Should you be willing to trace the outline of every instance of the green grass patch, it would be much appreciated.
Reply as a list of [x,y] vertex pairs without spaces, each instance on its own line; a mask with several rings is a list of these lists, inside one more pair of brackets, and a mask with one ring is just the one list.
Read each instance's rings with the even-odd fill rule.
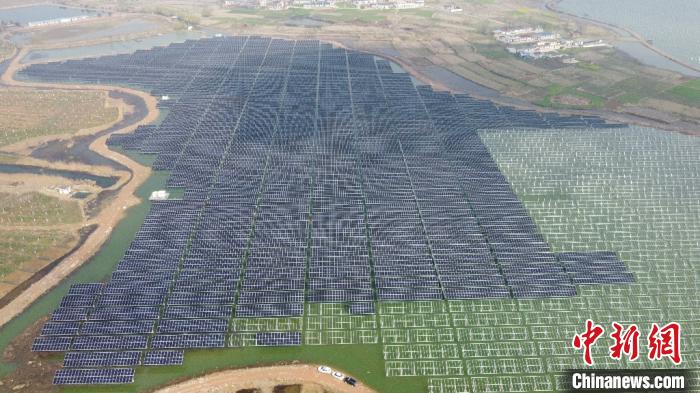
[[49,262],[50,258],[47,256],[51,249],[61,248],[65,245],[75,240],[75,236],[66,231],[52,230],[8,230],[0,229],[0,280],[4,279],[7,275],[23,267],[23,264],[34,261],[42,261]]
[[[566,109],[567,108],[577,109],[586,108],[601,108],[605,103],[605,98],[600,96],[578,90],[576,86],[570,86],[570,87],[554,84],[548,88],[547,95],[541,100],[536,103],[539,105],[545,107]],[[567,97],[583,100],[581,104],[569,104],[559,101]]]
[[19,159],[19,157],[13,154],[0,152],[0,163],[4,164],[8,164],[17,162]]
[[412,9],[405,9],[399,10],[399,14],[403,15],[404,14],[412,15],[426,18],[430,18],[433,16],[434,12],[433,10],[425,8],[414,8]]
[[700,78],[696,79],[694,79],[685,83],[683,86],[694,89],[699,90],[700,90]]
[[344,9],[337,9],[332,11],[320,11],[313,16],[315,17],[333,22],[353,22],[374,23],[386,20],[385,14],[391,11],[377,10]]
[[1,61],[10,56],[12,53],[14,47],[13,46],[10,42],[4,40],[0,40],[0,61]]
[[658,96],[660,92],[663,92],[670,87],[667,83],[641,76],[634,76],[613,84],[603,85],[589,83],[582,85],[587,91],[597,96],[604,97],[622,104],[632,104],[637,103],[646,98]]
[[675,101],[679,101],[684,104],[691,105],[696,105],[700,104],[700,79],[695,79],[674,87],[669,90],[668,89],[668,93]]
[[[20,194],[0,192],[0,279],[17,270],[22,268],[25,263],[45,261],[51,260],[53,255],[73,241],[75,237],[70,230],[60,229],[51,229],[52,225],[81,223],[83,217],[81,207],[77,201],[61,199],[36,192]],[[17,227],[22,229],[7,229],[7,226]]]
[[8,193],[0,192],[0,210],[2,213],[0,219],[0,224],[7,225],[30,225],[32,226],[79,223],[83,218],[80,205],[77,201],[64,200],[37,192],[21,194]]
[[600,65],[593,63],[586,62],[580,61],[582,62],[576,63],[577,67],[585,70],[592,71],[598,71],[601,69]]
[[291,8],[284,10],[279,10],[279,11],[263,9],[239,8],[235,8],[230,11],[230,13],[234,14],[258,16],[275,20],[282,20],[294,17],[301,17],[310,16],[313,11],[308,9],[300,8]]
[[525,7],[521,7],[514,11],[518,14],[523,15],[527,15],[531,14],[534,10],[530,8]]
[[333,22],[350,22],[373,23],[382,21],[386,19],[385,15],[392,11],[378,10],[363,10],[355,8],[344,8],[321,10],[315,10],[300,8],[291,8],[279,11],[260,9],[237,8],[230,11],[233,14],[261,17],[259,20],[245,19],[246,23],[251,24],[268,24],[282,22],[289,19],[308,17],[324,21]]
[[5,146],[35,137],[73,133],[83,129],[99,126],[115,121],[118,117],[118,109],[114,107],[106,107],[106,94],[102,92],[90,91],[67,91],[53,90],[49,91],[9,88],[0,91],[0,146]]
[[474,43],[473,46],[476,52],[488,58],[495,59],[502,59],[506,58],[511,57],[511,54],[505,50],[503,46],[496,44],[478,44]]
[[266,25],[275,24],[275,22],[267,18],[241,18],[236,20],[238,23],[247,25],[251,26],[255,26]]
[[616,84],[611,87],[611,92],[624,92],[616,99],[622,103],[637,103],[645,98],[656,96],[661,92],[668,88],[667,84],[650,79],[639,77],[632,77]]

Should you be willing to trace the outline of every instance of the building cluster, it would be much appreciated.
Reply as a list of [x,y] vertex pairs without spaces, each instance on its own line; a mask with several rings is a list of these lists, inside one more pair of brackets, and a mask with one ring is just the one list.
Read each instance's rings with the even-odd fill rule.
[[271,10],[282,10],[290,8],[303,8],[312,9],[335,8],[342,3],[343,7],[349,6],[360,9],[406,9],[423,7],[425,4],[425,0],[351,0],[347,1],[325,0],[227,0],[223,3],[225,7],[238,7],[261,8]]
[[156,190],[158,191],[153,191],[148,199],[153,201],[156,200],[167,200],[171,194],[165,190]]
[[80,15],[78,16],[68,17],[51,19],[38,21],[27,22],[26,25],[28,27],[38,27],[51,25],[71,23],[85,20],[91,17],[88,15]]
[[568,64],[576,60],[559,52],[560,51],[573,48],[588,48],[610,46],[601,40],[581,40],[565,39],[556,33],[546,31],[540,26],[501,30],[494,30],[493,35],[498,41],[508,45],[507,50],[511,53],[527,58],[563,58]]

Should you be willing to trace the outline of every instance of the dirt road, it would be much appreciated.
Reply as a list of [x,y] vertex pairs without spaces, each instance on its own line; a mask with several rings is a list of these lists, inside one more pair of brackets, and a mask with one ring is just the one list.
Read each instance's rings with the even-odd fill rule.
[[[299,384],[303,385],[310,391],[327,391],[335,393],[377,393],[360,382],[354,388],[328,374],[317,371],[318,365],[288,365],[286,366],[276,366],[231,370],[217,372],[172,385],[156,391],[156,393],[197,393],[234,392],[241,389],[259,388],[262,393],[272,393],[275,386]],[[320,390],[313,389],[320,386]]]
[[[96,254],[109,237],[116,224],[124,217],[126,209],[141,202],[134,194],[136,190],[149,176],[151,172],[150,168],[143,166],[123,155],[111,150],[105,145],[109,135],[105,135],[95,140],[90,146],[90,149],[104,156],[120,162],[130,170],[130,177],[113,200],[94,217],[88,221],[86,225],[97,224],[98,228],[90,235],[82,245],[46,275],[28,288],[0,310],[0,326],[4,325],[28,307],[42,295],[61,281]],[[148,114],[140,121],[128,127],[115,131],[115,133],[126,133],[131,132],[140,125],[151,123],[158,118],[157,102],[155,98],[141,91],[120,87],[92,85],[54,84],[27,82],[21,82],[13,79],[14,74],[22,68],[20,60],[27,52],[29,48],[24,48],[15,56],[0,80],[5,85],[12,86],[50,88],[57,88],[69,90],[89,90],[118,91],[139,96],[143,99],[148,109]]]

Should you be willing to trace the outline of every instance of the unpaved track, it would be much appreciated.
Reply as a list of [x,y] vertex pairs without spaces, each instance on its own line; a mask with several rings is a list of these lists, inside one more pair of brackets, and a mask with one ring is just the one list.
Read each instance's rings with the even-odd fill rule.
[[[97,224],[98,228],[90,235],[82,245],[57,266],[0,310],[0,326],[4,325],[27,308],[42,295],[55,286],[98,252],[103,244],[107,241],[114,227],[125,215],[126,209],[141,202],[134,194],[136,190],[149,177],[151,172],[150,168],[143,166],[123,155],[109,149],[105,144],[110,134],[97,138],[90,146],[90,149],[122,164],[130,170],[131,175],[112,201],[100,211],[98,215],[86,222],[85,225]],[[33,87],[46,89],[57,88],[68,90],[89,90],[118,91],[139,96],[144,100],[149,113],[140,121],[128,127],[115,131],[115,133],[126,133],[131,132],[140,125],[151,123],[158,118],[157,102],[155,98],[143,92],[127,88],[110,86],[66,84],[54,84],[27,82],[21,82],[13,79],[14,74],[24,66],[19,63],[21,59],[27,52],[29,48],[24,48],[15,56],[0,80],[6,86]]]
[[277,385],[314,384],[334,393],[375,393],[377,392],[358,381],[357,386],[353,387],[329,375],[317,371],[318,365],[289,365],[287,366],[275,366],[221,371],[192,379],[157,390],[156,393],[227,393],[246,388],[259,388],[264,393],[272,393],[272,389]]

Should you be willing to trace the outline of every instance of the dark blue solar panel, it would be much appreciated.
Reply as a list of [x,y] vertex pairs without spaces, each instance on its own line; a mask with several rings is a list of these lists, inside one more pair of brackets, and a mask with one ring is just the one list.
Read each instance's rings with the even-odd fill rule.
[[159,333],[221,333],[226,332],[228,325],[228,321],[220,319],[191,319],[173,320],[167,319],[169,320],[161,320],[158,329]]
[[117,352],[69,352],[65,355],[63,366],[71,368],[90,368],[120,366],[135,366],[140,364],[140,358],[141,352],[137,351],[121,351]]
[[168,349],[191,348],[220,348],[225,346],[225,336],[222,334],[194,334],[172,335],[158,335],[153,336],[150,346],[154,349]]
[[256,334],[256,346],[290,346],[301,345],[301,332],[261,332]]
[[71,346],[72,350],[80,351],[101,350],[123,350],[144,349],[146,348],[147,336],[124,335],[122,336],[81,336],[76,337]]
[[67,351],[70,347],[71,342],[74,337],[66,336],[41,336],[34,339],[32,346],[32,352],[54,352],[58,351],[63,352]]
[[375,312],[375,308],[373,303],[366,302],[363,302],[359,303],[351,303],[349,307],[349,310],[351,314],[374,314]]
[[160,351],[152,351],[146,352],[145,357],[144,355],[143,365],[150,366],[177,365],[183,364],[184,356],[183,351],[162,350]]
[[[604,128],[616,126],[594,116],[568,116],[504,107],[466,95],[436,92],[427,86],[416,86],[408,74],[394,72],[388,61],[314,41],[289,41],[258,37],[224,37],[186,42],[136,53],[29,66],[20,72],[26,77],[47,81],[79,80],[88,83],[130,85],[171,99],[158,102],[167,113],[159,124],[139,126],[133,134],[112,135],[108,144],[157,156],[152,168],[171,172],[166,186],[184,188],[183,197],[152,202],[149,213],[107,283],[73,284],[35,343],[35,350],[128,351],[151,349],[224,348],[232,314],[239,318],[303,316],[305,302],[346,303],[351,314],[373,314],[376,301],[397,301],[575,296],[577,284],[628,283],[635,279],[613,252],[554,254],[476,132],[485,128]],[[257,345],[300,345],[300,332],[270,332],[256,334]],[[182,351],[150,351],[145,364],[180,364]],[[71,354],[93,365],[108,361],[112,355]],[[124,377],[123,375],[63,375],[61,381]]]
[[93,322],[91,321],[83,323],[81,330],[81,334],[86,335],[104,335],[143,334],[154,333],[154,321],[146,320],[135,320],[133,321],[105,321]]
[[61,369],[56,372],[53,381],[53,385],[83,385],[106,384],[120,384],[133,383],[134,379],[134,370],[130,368],[117,368],[113,369]]
[[54,336],[73,335],[77,334],[80,328],[80,322],[76,321],[68,322],[61,322],[47,321],[42,328],[41,335],[46,336]]

